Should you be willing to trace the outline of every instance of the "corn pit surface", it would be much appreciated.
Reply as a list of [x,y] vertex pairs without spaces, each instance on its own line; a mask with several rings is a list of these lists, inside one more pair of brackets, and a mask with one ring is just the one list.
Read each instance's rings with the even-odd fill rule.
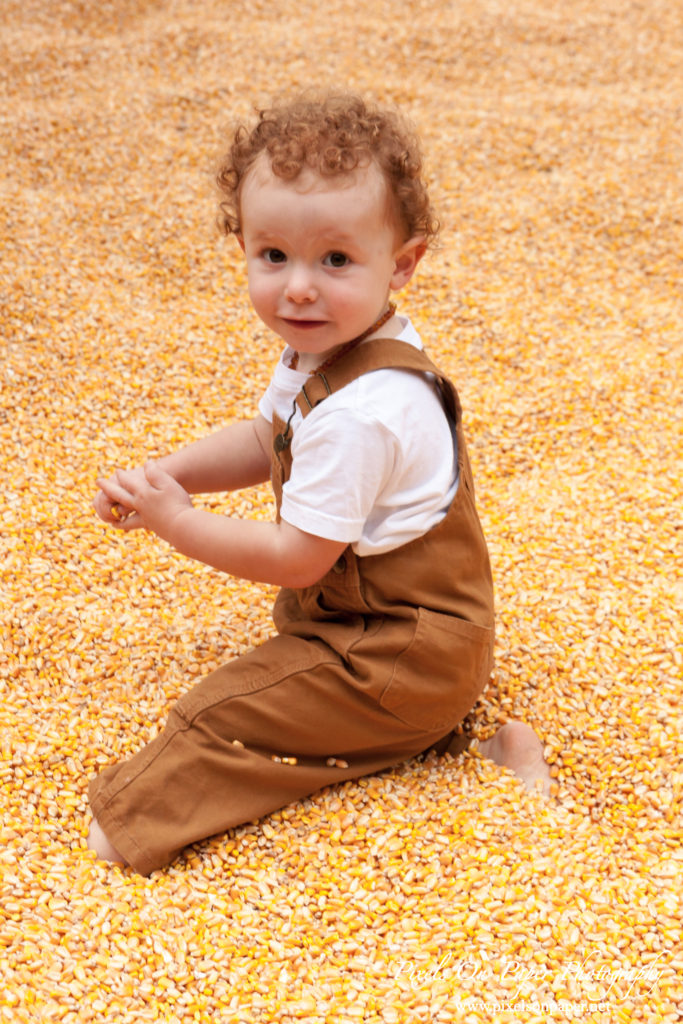
[[[681,397],[683,310],[683,6],[680,1],[587,0],[330,3],[192,0],[3,0],[0,36],[2,393],[1,628],[0,1022],[289,1022],[678,1021],[683,999],[681,936]],[[208,671],[268,637],[273,593],[188,562],[149,535],[120,536],[97,520],[91,506],[96,476],[162,453],[254,411],[279,347],[250,311],[239,249],[216,231],[212,174],[228,124],[279,92],[313,84],[345,85],[402,107],[421,128],[432,192],[444,226],[440,246],[399,301],[459,389],[497,590],[496,676],[474,713],[475,733],[484,739],[509,718],[523,718],[542,735],[557,791],[547,802],[477,753],[420,760],[338,787],[189,849],[173,865],[147,879],[95,860],[87,848],[87,782],[105,763],[128,757],[159,731],[176,698]],[[226,514],[271,517],[271,493],[265,488],[197,501]]]

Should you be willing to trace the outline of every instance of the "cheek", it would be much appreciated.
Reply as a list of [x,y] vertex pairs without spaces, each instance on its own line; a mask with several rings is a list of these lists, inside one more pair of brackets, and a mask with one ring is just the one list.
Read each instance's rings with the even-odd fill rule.
[[363,304],[363,298],[369,290],[362,274],[351,274],[328,285],[326,292],[326,298],[328,302],[333,303],[338,310],[342,311],[346,310],[351,311]]
[[248,288],[249,294],[252,304],[258,313],[259,309],[266,309],[274,303],[275,289],[271,278],[257,271],[252,271],[248,273]]
[[376,318],[378,305],[382,302],[388,289],[388,283],[384,276],[371,273],[362,273],[345,283],[345,287],[339,293],[336,306],[340,315],[346,315],[354,324],[354,328],[360,330],[365,329],[372,320]]

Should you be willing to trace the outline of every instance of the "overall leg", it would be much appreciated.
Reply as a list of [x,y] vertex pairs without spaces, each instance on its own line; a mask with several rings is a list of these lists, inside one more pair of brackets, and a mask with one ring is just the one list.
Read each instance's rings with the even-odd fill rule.
[[344,661],[322,642],[289,636],[276,636],[254,651],[216,670],[180,699],[171,711],[164,731],[128,761],[107,767],[89,786],[92,811],[109,841],[138,872],[146,874],[170,862],[184,847],[196,841],[260,817],[332,783],[376,772],[421,752],[443,735],[443,730],[432,736],[419,732],[382,708],[368,693],[356,689]]

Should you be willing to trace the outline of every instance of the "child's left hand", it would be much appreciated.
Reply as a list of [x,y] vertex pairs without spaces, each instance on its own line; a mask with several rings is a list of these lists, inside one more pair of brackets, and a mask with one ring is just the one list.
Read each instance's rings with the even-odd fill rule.
[[174,523],[180,514],[193,506],[189,495],[177,481],[154,462],[150,461],[141,468],[133,470],[117,470],[111,478],[97,481],[98,485],[112,502],[124,508],[133,510],[133,514],[121,521],[120,528],[127,531],[143,526],[164,539],[170,539]]

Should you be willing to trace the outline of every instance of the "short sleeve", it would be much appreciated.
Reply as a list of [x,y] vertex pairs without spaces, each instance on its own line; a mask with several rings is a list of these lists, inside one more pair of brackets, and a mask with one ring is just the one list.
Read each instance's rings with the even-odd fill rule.
[[352,543],[360,539],[365,525],[390,479],[397,455],[398,441],[390,429],[374,417],[346,408],[325,408],[325,403],[297,427],[292,444],[293,465],[291,477],[284,486],[281,515],[284,520],[302,530],[328,539]]

